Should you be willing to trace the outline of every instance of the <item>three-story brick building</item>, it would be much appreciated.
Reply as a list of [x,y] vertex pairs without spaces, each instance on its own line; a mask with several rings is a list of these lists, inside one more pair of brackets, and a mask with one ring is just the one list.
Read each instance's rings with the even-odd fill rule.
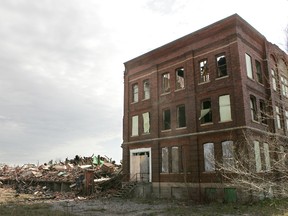
[[[207,192],[220,189],[227,193],[236,193],[233,188],[226,188],[222,178],[215,171],[215,160],[228,161],[233,159],[228,150],[243,136],[243,131],[248,130],[260,137],[264,134],[268,132],[286,139],[288,134],[288,104],[286,103],[288,95],[288,61],[287,54],[271,43],[262,35],[244,20],[236,14],[222,20],[126,62],[124,76],[124,107],[123,130],[123,172],[129,176],[126,180],[134,181],[139,180],[149,182],[151,186],[150,191],[155,197],[189,197],[196,200],[202,200]],[[260,138],[256,141],[256,147],[262,144]],[[266,118],[271,115],[275,118]]]

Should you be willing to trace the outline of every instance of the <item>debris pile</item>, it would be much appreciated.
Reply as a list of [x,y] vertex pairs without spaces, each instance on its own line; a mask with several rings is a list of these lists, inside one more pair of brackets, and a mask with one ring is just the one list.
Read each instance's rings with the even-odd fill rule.
[[76,155],[74,159],[67,159],[63,162],[53,163],[53,161],[37,166],[33,164],[26,164],[22,166],[13,167],[6,165],[0,165],[0,186],[4,184],[13,186],[17,193],[33,194],[38,197],[48,199],[55,198],[68,197],[73,198],[81,196],[110,196],[121,187],[122,172],[121,165],[116,165],[114,161],[105,156],[105,157],[100,156],[82,157]]

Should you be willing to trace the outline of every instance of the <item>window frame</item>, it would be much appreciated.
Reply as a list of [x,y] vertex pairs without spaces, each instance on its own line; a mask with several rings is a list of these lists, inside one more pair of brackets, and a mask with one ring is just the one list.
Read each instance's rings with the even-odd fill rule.
[[[218,103],[219,101],[219,122],[227,122],[232,121],[232,114],[231,103],[231,99],[229,94],[227,94],[219,96]],[[228,100],[223,97],[228,97],[229,101],[229,103],[225,103],[225,100]],[[226,109],[225,113],[225,114],[226,115],[222,114]],[[222,102],[221,103],[221,98],[224,101]]]
[[170,73],[168,72],[166,72],[162,74],[161,77],[161,88],[162,94],[165,94],[170,93],[171,89],[170,81],[171,81]]
[[253,80],[254,80],[253,67],[252,61],[252,57],[247,53],[245,53],[245,59],[246,67],[246,71],[247,77]]
[[[215,172],[215,150],[214,143],[210,142],[208,143],[204,143],[203,146],[204,162],[204,171],[207,172]],[[210,147],[204,148],[207,146],[212,146]]]
[[133,117],[132,115],[131,130],[131,135],[132,137],[139,136],[139,117],[138,115],[134,115]]
[[258,83],[263,84],[263,73],[261,62],[255,59],[255,63],[256,71],[257,79]]
[[148,79],[147,79],[143,81],[143,100],[147,100],[150,99],[151,95],[150,94],[150,83]]
[[[175,72],[175,91],[177,91],[185,89],[185,72],[184,67],[180,67],[176,69]],[[179,71],[183,72],[183,76],[179,76],[178,72],[181,72]]]
[[200,78],[199,82],[201,83],[205,83],[210,81],[210,76],[208,64],[208,59],[206,58],[207,59],[200,60],[198,66],[199,64],[199,70]]
[[[187,124],[186,121],[186,110],[185,105],[181,105],[177,106],[177,128],[185,128]],[[183,109],[181,113],[180,111],[181,107],[182,108],[184,108],[184,111]],[[182,115],[179,114],[183,113],[182,114]],[[183,121],[184,123],[184,124],[182,123]]]
[[139,87],[138,83],[136,83],[132,85],[132,103],[137,103],[139,100]]
[[150,134],[151,123],[150,112],[145,112],[143,113],[142,114],[143,130],[143,134]]
[[[201,105],[200,115],[199,119],[201,124],[206,124],[213,123],[213,119],[212,106],[212,102],[210,98],[208,99],[206,99],[202,100]],[[209,107],[208,105],[208,101],[210,105]],[[209,110],[207,113],[208,108]],[[204,113],[207,112],[206,114]]]
[[[221,54],[220,54],[216,56],[216,60],[217,72],[217,77],[219,78],[228,76],[227,63],[227,58],[225,54],[225,53]],[[219,61],[221,60],[221,56],[223,58],[224,56],[225,63],[224,63],[221,65],[219,65]],[[225,72],[224,74],[223,72],[223,67]]]
[[[162,121],[163,119],[162,124],[162,130],[171,130],[171,111],[168,107],[168,109],[164,109],[162,113]],[[167,120],[166,116],[167,117],[170,116],[169,117]],[[168,111],[169,113],[169,114],[168,116]]]

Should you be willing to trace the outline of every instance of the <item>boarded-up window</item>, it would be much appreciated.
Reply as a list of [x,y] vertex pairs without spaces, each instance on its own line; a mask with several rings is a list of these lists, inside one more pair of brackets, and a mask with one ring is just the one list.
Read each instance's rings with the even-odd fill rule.
[[169,157],[168,152],[168,148],[166,147],[164,148],[162,148],[162,173],[168,173],[169,171],[169,166],[168,155]]
[[263,84],[262,71],[261,63],[259,61],[255,60],[256,71],[257,75],[257,81],[262,84]]
[[134,84],[132,88],[133,90],[133,95],[132,102],[138,102],[138,84]]
[[[285,165],[286,156],[285,151],[283,146],[280,146],[279,149],[279,157],[278,155],[280,163],[283,165]],[[286,170],[286,167],[285,168]]]
[[132,119],[132,136],[138,136],[138,116],[133,116]]
[[233,168],[235,164],[234,155],[234,150],[233,141],[226,141],[222,142],[222,150],[223,162],[223,166],[228,169],[231,168]]
[[245,55],[246,67],[247,76],[252,79],[254,79],[253,74],[252,65],[252,61],[251,56],[246,53]]
[[166,93],[170,92],[170,75],[169,73],[165,73],[163,74],[162,75],[162,93]]
[[172,173],[179,173],[179,148],[177,147],[172,147],[171,152],[172,150],[171,154],[172,164]]
[[200,82],[205,82],[209,81],[209,74],[208,63],[207,59],[205,60],[203,60],[199,62],[200,72]]
[[170,109],[166,109],[168,110],[164,110],[163,113],[163,130],[167,130],[171,129],[171,120],[170,113]]
[[286,109],[285,111],[285,116],[286,128],[288,131],[288,111]]
[[264,151],[265,163],[266,171],[270,171],[271,169],[270,158],[269,147],[268,143],[264,143],[263,145]]
[[215,166],[214,151],[214,144],[212,143],[207,143],[203,145],[204,151],[204,169],[206,172],[210,172],[215,170]]
[[150,133],[150,114],[151,113],[147,112],[142,114],[143,120],[143,132],[144,134],[149,133]]
[[226,56],[224,55],[220,55],[222,56],[218,56],[216,59],[217,65],[218,77],[228,76],[227,75],[227,69],[226,60]]
[[262,170],[261,157],[260,150],[260,146],[259,141],[254,141],[254,147],[255,161],[256,167],[255,165],[256,171],[256,172],[260,172]]
[[185,85],[184,73],[184,69],[183,67],[181,68],[176,69],[176,83],[175,88],[176,90],[183,89],[184,89]]
[[150,85],[149,80],[145,80],[143,83],[144,98],[145,99],[149,99],[150,97]]
[[231,115],[230,97],[230,95],[224,95],[219,97],[219,106],[220,118],[220,122],[230,121],[232,120]]
[[186,121],[185,106],[183,105],[179,106],[177,108],[177,127],[179,128],[183,127],[186,127]]

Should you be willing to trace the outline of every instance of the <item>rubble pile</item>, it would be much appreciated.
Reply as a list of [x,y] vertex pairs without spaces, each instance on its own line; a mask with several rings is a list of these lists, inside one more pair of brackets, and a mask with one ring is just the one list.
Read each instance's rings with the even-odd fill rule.
[[101,194],[101,196],[109,196],[119,188],[121,187],[122,173],[121,165],[116,165],[114,161],[105,156],[105,157],[100,156],[82,157],[76,155],[74,159],[67,159],[63,162],[53,163],[53,161],[37,166],[33,164],[26,164],[22,166],[13,167],[6,165],[0,165],[0,186],[4,184],[6,185],[10,185],[15,189],[17,193],[34,194],[35,196],[47,198],[58,198],[63,195],[72,198],[79,195],[84,196],[93,196]]

